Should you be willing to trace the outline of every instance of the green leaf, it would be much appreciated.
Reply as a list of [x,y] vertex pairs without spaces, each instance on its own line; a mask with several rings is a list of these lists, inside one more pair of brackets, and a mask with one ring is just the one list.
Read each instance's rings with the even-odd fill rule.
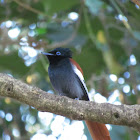
[[59,12],[63,10],[67,10],[70,9],[80,3],[79,0],[67,0],[69,1],[65,0],[46,0],[48,1],[44,1],[44,6],[45,4],[47,14],[51,14],[51,15],[55,13]]
[[36,28],[35,31],[37,35],[39,35],[46,34],[47,30],[46,28]]
[[6,55],[0,56],[0,71],[6,72],[8,71],[10,73],[17,75],[23,75],[27,73],[29,69],[29,67],[26,67],[23,60],[19,57],[17,52],[13,53],[9,55]]

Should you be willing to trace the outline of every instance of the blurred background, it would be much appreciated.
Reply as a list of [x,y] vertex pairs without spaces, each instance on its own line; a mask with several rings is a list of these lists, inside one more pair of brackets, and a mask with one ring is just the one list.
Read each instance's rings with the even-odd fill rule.
[[[24,0],[0,0],[0,72],[8,74],[29,84],[34,85],[52,94],[54,93],[48,77],[48,62],[45,57],[40,54],[41,50],[46,52],[57,47],[69,47],[73,52],[73,58],[79,63],[83,70],[86,83],[89,90],[89,96],[98,103],[105,102],[121,105],[122,104],[140,104],[140,22],[140,7],[129,0],[87,0],[83,1],[77,0]],[[0,139],[5,140],[59,140],[92,140],[85,125],[82,121],[73,121],[65,117],[46,112],[42,112],[38,111],[34,108],[9,98],[0,98]],[[140,137],[136,131],[130,128],[123,126],[108,125],[107,126],[111,134],[112,140],[140,140]]]

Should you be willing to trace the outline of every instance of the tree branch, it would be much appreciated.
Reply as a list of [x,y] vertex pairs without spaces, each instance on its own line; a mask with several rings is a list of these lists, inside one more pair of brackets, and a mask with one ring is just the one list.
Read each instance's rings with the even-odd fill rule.
[[20,6],[26,9],[27,10],[28,10],[36,14],[45,16],[46,17],[52,20],[59,22],[63,21],[57,18],[53,18],[45,13],[38,10],[25,3],[24,3],[19,0],[12,0]]
[[123,105],[125,104],[119,105],[115,105],[107,103],[98,103],[86,101],[79,101],[68,98],[63,96],[59,96],[47,93],[36,87],[31,86],[26,84],[19,80],[17,80],[5,74],[0,74],[0,96],[9,97],[10,97],[19,101],[23,103],[25,103],[36,108],[37,110],[50,112],[68,117],[69,118],[77,120],[87,120],[96,121],[102,123],[106,123],[118,125],[123,125],[131,127],[135,129],[140,133],[140,105]]
[[131,0],[132,2],[136,4],[140,7],[140,0]]

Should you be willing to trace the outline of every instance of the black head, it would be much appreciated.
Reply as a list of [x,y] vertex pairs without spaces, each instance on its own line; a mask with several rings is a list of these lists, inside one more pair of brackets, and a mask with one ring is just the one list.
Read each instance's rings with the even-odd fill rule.
[[72,53],[70,49],[68,48],[57,48],[47,53],[45,53],[43,52],[42,54],[46,55],[50,63],[55,62],[57,62],[65,58],[72,58]]

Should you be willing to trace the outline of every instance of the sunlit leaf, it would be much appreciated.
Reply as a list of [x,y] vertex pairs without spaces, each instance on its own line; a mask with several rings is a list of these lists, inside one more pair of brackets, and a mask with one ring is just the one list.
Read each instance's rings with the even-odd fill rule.
[[103,31],[99,30],[97,34],[97,39],[100,43],[105,44],[106,44],[106,39]]

